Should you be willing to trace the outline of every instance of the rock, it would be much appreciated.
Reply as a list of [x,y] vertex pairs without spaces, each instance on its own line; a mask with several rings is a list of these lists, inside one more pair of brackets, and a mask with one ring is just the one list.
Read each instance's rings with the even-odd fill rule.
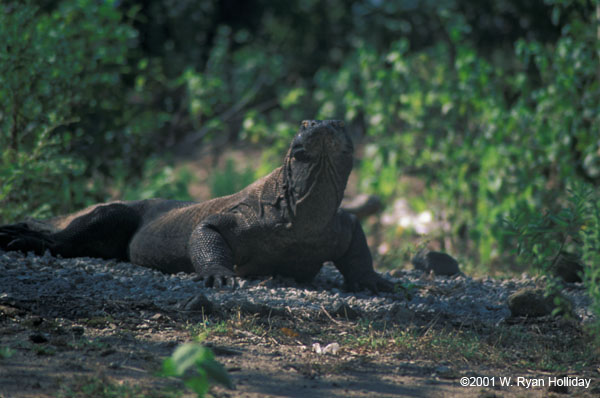
[[397,322],[408,322],[412,321],[415,317],[414,312],[407,308],[405,304],[395,303],[394,304],[389,311],[390,319]]
[[48,339],[44,334],[40,333],[34,333],[29,336],[29,340],[36,344],[39,344],[48,342]]
[[164,320],[165,318],[165,316],[164,315],[160,313],[157,313],[150,317],[150,320],[157,321]]
[[214,307],[211,301],[203,294],[198,294],[189,300],[182,306],[185,311],[196,312],[202,312],[205,314],[210,314],[214,312]]
[[449,366],[442,365],[435,367],[434,374],[441,378],[450,379],[456,378],[456,374],[455,373]]
[[26,321],[26,323],[32,325],[30,326],[36,327],[40,326],[44,321],[45,320],[41,317],[36,315],[30,317],[27,323]]
[[72,327],[71,330],[74,335],[81,336],[83,335],[85,330],[84,327],[79,325],[76,325]]
[[256,314],[262,316],[284,315],[285,311],[272,305],[272,303],[260,303],[248,301],[243,301],[236,307],[244,313],[249,314]]
[[334,309],[333,314],[333,315],[350,320],[352,320],[357,319],[360,315],[361,314],[346,303],[341,303]]
[[549,270],[550,274],[559,278],[568,283],[582,282],[581,276],[584,271],[584,267],[577,255],[563,251],[559,255],[555,262],[550,266]]
[[445,253],[435,251],[431,251],[427,249],[422,249],[412,258],[412,263],[415,268],[426,272],[432,272],[436,275],[452,276],[460,273],[459,265],[456,259]]
[[[508,297],[508,304],[513,317],[521,316],[536,317],[550,315],[555,308],[554,299],[557,295],[546,297],[543,289],[526,287],[519,290]],[[560,295],[560,299],[566,301],[566,305],[571,313],[572,303],[565,297]]]
[[4,305],[0,305],[0,314],[2,314],[9,317],[14,317],[18,315],[24,315],[26,312],[17,308],[16,308],[9,306]]
[[205,344],[206,347],[211,349],[215,355],[222,356],[237,356],[242,355],[243,352],[239,350],[224,346],[218,345],[216,345],[212,343],[209,343]]

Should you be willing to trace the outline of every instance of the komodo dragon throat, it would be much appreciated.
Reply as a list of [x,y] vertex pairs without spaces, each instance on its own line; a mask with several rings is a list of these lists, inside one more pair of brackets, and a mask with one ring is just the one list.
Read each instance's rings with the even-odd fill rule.
[[325,261],[332,261],[343,275],[347,289],[392,290],[392,284],[379,276],[373,269],[371,256],[362,228],[355,217],[339,208],[353,161],[353,144],[341,121],[303,121],[287,152],[282,166],[235,194],[198,203],[159,199],[111,202],[92,206],[73,214],[44,221],[30,221],[0,227],[0,249],[42,254],[45,250],[64,257],[93,257],[121,259],[168,273],[197,272],[209,285],[231,284],[236,276],[277,275],[292,277],[299,281],[310,281],[318,272]]

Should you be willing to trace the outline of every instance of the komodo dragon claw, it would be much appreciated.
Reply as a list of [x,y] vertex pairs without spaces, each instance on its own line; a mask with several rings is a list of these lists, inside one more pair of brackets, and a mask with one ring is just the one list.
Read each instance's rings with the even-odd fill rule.
[[218,288],[216,289],[225,288],[229,288],[234,289],[239,286],[239,278],[234,276],[219,276],[211,275],[203,279],[205,287]]
[[51,248],[54,244],[53,240],[43,233],[32,230],[24,223],[19,223],[17,224],[0,227],[0,248],[4,250],[10,251],[33,252],[38,255],[42,255],[46,250]]
[[347,282],[345,286],[347,290],[354,291],[369,290],[376,294],[380,292],[393,292],[394,290],[395,284],[385,279],[376,273],[373,273],[368,276],[360,279],[355,279]]

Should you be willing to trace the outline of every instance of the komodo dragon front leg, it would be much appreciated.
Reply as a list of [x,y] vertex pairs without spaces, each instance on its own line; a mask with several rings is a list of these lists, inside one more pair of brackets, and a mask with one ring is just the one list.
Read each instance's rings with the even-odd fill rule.
[[355,216],[344,212],[339,216],[342,218],[341,222],[347,226],[341,230],[351,231],[350,242],[345,248],[341,248],[341,255],[333,261],[335,265],[344,277],[346,289],[353,291],[364,289],[368,289],[374,292],[382,291],[386,292],[390,292],[394,290],[394,284],[378,275],[374,270],[372,263],[372,259],[365,235],[360,224]]
[[235,286],[237,281],[236,275],[234,271],[234,254],[222,231],[234,231],[237,227],[237,220],[232,215],[224,214],[210,216],[206,219],[195,228],[191,234],[188,244],[188,250],[191,261],[195,271],[200,277],[204,279],[207,286],[219,287],[225,285]]

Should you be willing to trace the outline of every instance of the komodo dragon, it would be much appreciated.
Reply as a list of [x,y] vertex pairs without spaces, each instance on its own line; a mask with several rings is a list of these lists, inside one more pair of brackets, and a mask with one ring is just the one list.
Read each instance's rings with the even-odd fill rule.
[[42,222],[25,222],[0,227],[0,248],[9,251],[33,252],[42,255],[47,249],[54,255],[66,257],[93,257],[121,259],[168,273],[196,272],[211,286],[235,283],[235,277],[259,275],[282,275],[303,282],[311,281],[325,261],[332,261],[344,277],[346,289],[352,290],[369,289],[374,292],[392,290],[393,285],[374,271],[370,252],[362,229],[356,217],[339,208],[353,162],[353,145],[342,121],[328,120],[324,121],[303,121],[287,152],[282,166],[237,193],[199,203],[160,199],[110,202],[91,206],[81,211]]

